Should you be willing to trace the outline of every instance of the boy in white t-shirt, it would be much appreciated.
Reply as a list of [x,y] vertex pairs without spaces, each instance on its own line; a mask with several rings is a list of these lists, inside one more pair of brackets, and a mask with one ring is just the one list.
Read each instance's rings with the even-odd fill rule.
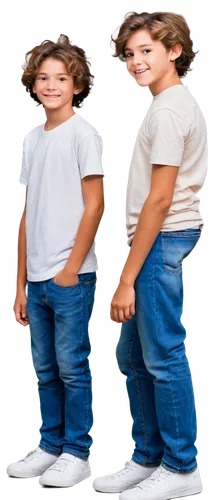
[[182,262],[198,242],[203,222],[199,209],[199,199],[195,196],[204,183],[207,167],[207,142],[205,121],[196,101],[180,79],[185,76],[195,55],[189,29],[184,18],[173,13],[158,12],[127,15],[114,42],[116,47],[115,56],[126,62],[128,71],[142,88],[148,86],[153,96],[153,100],[138,133],[131,164],[127,193],[127,229],[130,252],[122,273],[119,285],[111,303],[111,319],[123,323],[120,340],[117,349],[117,359],[121,372],[127,376],[127,387],[133,421],[133,438],[136,444],[132,458],[121,471],[95,480],[94,489],[105,492],[121,492],[120,500],[163,500],[200,493],[202,486],[196,459],[196,415],[192,382],[184,344],[186,333],[181,321],[183,299]]
[[[19,233],[18,258],[17,293],[14,308],[16,319],[22,326],[30,325],[33,363],[37,374],[42,418],[41,440],[37,449],[18,462],[11,464],[6,471],[13,477],[31,477],[42,475],[39,484],[62,487],[71,486],[90,476],[89,451],[92,441],[89,432],[93,422],[92,411],[91,377],[88,359],[90,348],[88,325],[93,306],[96,281],[97,264],[95,255],[94,240],[104,207],[101,157],[102,151],[102,139],[93,126],[73,111],[73,106],[79,107],[91,90],[93,79],[85,53],[82,49],[70,43],[67,36],[61,35],[57,43],[47,40],[27,53],[22,82],[33,99],[44,107],[47,119],[46,123],[37,127],[26,136],[24,142],[23,161],[20,182],[27,186],[26,202]],[[28,298],[25,290],[28,280]]]

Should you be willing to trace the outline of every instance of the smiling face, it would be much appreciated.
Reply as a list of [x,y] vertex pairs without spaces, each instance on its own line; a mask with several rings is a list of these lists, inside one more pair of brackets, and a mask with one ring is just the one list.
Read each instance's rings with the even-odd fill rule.
[[64,62],[58,59],[48,57],[40,65],[34,82],[33,91],[47,110],[56,110],[65,107],[72,107],[73,95],[81,92],[81,89],[75,89],[74,85],[73,78],[68,72],[68,70]]
[[153,40],[150,35],[149,30],[141,29],[132,34],[126,41],[124,49],[128,72],[134,77],[138,84],[143,87],[148,86],[153,95],[162,91],[164,86],[168,86],[172,84],[180,82],[175,66],[175,60],[180,54],[182,50],[182,46],[178,43],[168,51],[160,40]]

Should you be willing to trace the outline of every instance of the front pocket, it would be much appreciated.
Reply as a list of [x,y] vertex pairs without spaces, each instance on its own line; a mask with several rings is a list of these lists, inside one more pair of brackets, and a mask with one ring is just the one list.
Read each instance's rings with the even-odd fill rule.
[[58,288],[63,289],[72,289],[79,286],[80,284],[80,280],[75,284],[74,285],[66,286],[60,285],[54,282],[54,278],[51,278],[51,283]]

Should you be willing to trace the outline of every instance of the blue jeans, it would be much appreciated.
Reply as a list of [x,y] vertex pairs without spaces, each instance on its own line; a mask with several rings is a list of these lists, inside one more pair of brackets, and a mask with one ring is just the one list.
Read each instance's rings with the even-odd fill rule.
[[30,327],[33,362],[38,379],[38,384],[42,419],[40,447],[47,452],[57,455],[66,452],[83,459],[87,459],[92,441],[89,432],[93,422],[92,405],[91,377],[88,359],[90,352],[90,345],[88,333],[88,323],[93,307],[96,282],[96,273],[85,273],[79,275],[79,283],[69,287],[65,287],[55,284],[53,279],[40,282],[28,282],[28,292],[27,311]]
[[182,261],[192,251],[199,239],[201,233],[201,229],[188,229],[183,231],[160,232],[135,282],[136,302],[136,312],[132,319],[122,325],[121,335],[117,348],[117,358],[120,370],[127,378],[127,386],[133,423],[132,435],[135,442],[135,448],[132,459],[138,463],[150,466],[162,464],[165,468],[175,472],[190,472],[197,467],[196,458],[197,450],[195,446],[196,434],[196,414],[192,381],[184,343],[186,332],[181,322],[183,302]]

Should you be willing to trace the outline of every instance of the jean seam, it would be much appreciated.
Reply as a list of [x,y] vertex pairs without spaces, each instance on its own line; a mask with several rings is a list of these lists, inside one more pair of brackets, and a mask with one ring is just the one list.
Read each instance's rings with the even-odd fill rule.
[[84,286],[85,285],[89,286],[94,284],[95,282],[96,284],[97,279],[94,279],[86,282],[82,281],[81,280],[81,284]]
[[[158,324],[158,314],[157,316],[158,310],[158,303],[156,297],[156,252],[154,252],[153,269],[153,279],[152,284],[153,282],[153,305],[155,316],[155,321],[156,335],[159,343],[159,347],[162,352],[162,350],[160,342],[160,338]],[[167,360],[168,356],[163,354],[163,361],[165,362]]]
[[200,232],[182,232],[184,231],[180,232],[179,233],[179,229],[178,231],[161,231],[162,236],[165,237],[184,237],[200,237],[201,233],[201,231],[199,230]]
[[132,462],[133,461],[139,465],[144,466],[148,468],[156,467],[160,466],[161,463],[159,459],[159,461],[147,462],[149,461],[139,462],[137,458],[133,456],[132,458]]
[[[93,426],[91,430],[91,432],[92,432],[96,424],[96,395],[94,387],[94,373],[92,364],[93,362],[93,356],[94,348],[92,332],[93,324],[93,318],[97,303],[97,289],[94,296],[93,308],[89,307],[89,328],[91,343],[91,351],[90,360],[91,364],[92,380],[92,388],[93,408]],[[98,282],[97,275],[96,277],[92,285],[91,284],[91,289],[94,290],[94,286],[96,283],[96,287],[98,287]],[[90,456],[91,456],[93,448],[95,444],[95,439],[90,449]],[[93,438],[94,440],[94,436],[93,434]]]
[[142,419],[141,423],[143,436],[144,438],[144,452],[146,459],[147,457],[147,436],[145,422],[144,412],[143,407],[143,403],[138,376],[137,374],[137,370],[135,369],[131,355],[132,355],[132,350],[135,338],[138,333],[137,331],[134,331],[133,337],[128,354],[129,363],[133,371],[134,371],[136,384],[136,389],[140,405]]
[[[172,386],[172,382],[170,376],[170,374],[168,368],[167,368],[169,382],[172,396],[173,406],[175,418],[176,432],[177,436],[177,440],[176,455],[175,459],[178,460],[179,452],[179,437],[178,420],[176,412],[175,399],[173,390]],[[164,237],[162,234],[162,243],[163,259],[163,263],[164,261],[164,245],[163,243]],[[183,304],[185,301],[185,295],[183,298]],[[157,311],[157,305],[156,303],[155,311]],[[183,265],[182,267],[178,270],[182,270],[183,269]],[[167,355],[165,359],[167,360],[168,356]],[[168,363],[166,363],[166,366],[168,367]],[[185,294],[185,289],[184,291],[184,296]],[[170,273],[173,274],[177,274],[175,273]],[[185,270],[185,266],[184,264],[184,268]],[[181,469],[177,469],[178,471]]]
[[167,470],[172,471],[170,472],[175,472],[179,474],[187,474],[193,472],[197,467],[197,463],[196,465],[196,466],[195,466],[189,470],[182,470],[181,468],[173,467],[169,466],[164,460],[162,460],[160,465],[161,465]]
[[68,453],[72,455],[81,459],[88,459],[88,456],[90,455],[86,454],[82,453],[83,454],[79,453],[76,453],[76,451],[74,451],[69,448],[68,449],[65,447],[63,447],[63,453]]
[[[166,362],[169,356],[167,355],[163,357],[163,361],[165,365],[167,372],[169,382],[171,390],[172,396],[173,406],[175,418],[176,426],[177,441],[176,456],[176,460],[178,460],[178,456],[179,438],[178,419],[177,418],[175,402],[175,398],[172,386],[172,383],[169,372],[168,365]],[[154,301],[155,319],[156,331],[158,339],[159,340],[158,324],[157,317],[157,308],[158,310],[156,296],[155,294],[156,290],[155,284],[156,272],[156,264],[154,267],[154,284],[153,288],[154,292]],[[163,248],[163,238],[161,238],[162,244],[162,250]]]
[[[84,292],[82,287],[80,288],[81,294],[81,340],[83,343],[84,325],[84,311],[83,313],[84,305]],[[86,403],[85,407],[86,409],[85,416],[85,430],[87,433],[86,429],[88,428],[89,414],[87,402]],[[86,400],[87,400],[88,400],[88,388],[86,391]],[[76,454],[76,456],[80,456],[80,454]]]
[[[60,424],[57,429],[57,437],[59,442],[59,444],[61,440],[62,442],[62,425],[64,428],[64,410],[62,406],[62,404],[60,404],[60,410],[59,408],[60,418]],[[63,394],[65,394],[65,391],[63,382],[61,380],[61,389],[60,394],[61,396],[60,401],[63,397],[63,401],[64,403],[64,398]],[[61,443],[61,447],[62,449],[62,445]]]

